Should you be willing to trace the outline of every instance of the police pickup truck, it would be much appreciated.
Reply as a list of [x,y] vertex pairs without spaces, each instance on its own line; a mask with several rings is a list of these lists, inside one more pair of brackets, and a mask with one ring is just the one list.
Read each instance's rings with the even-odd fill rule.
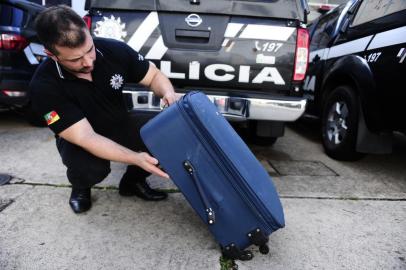
[[315,20],[310,27],[311,38],[310,49],[310,62],[309,69],[304,86],[305,94],[309,101],[305,114],[321,117],[321,132],[324,149],[329,156],[341,160],[356,160],[362,157],[364,153],[389,153],[392,149],[392,134],[397,131],[406,134],[405,105],[406,93],[403,80],[406,73],[406,1],[378,0],[351,0]]
[[[87,0],[86,9],[90,11],[85,18],[93,36],[117,39],[125,42],[158,67],[171,81],[175,87],[176,92],[185,93],[191,90],[199,90],[205,92],[224,116],[231,120],[248,124],[257,143],[271,144],[284,134],[284,123],[297,120],[304,112],[306,103],[301,86],[308,64],[308,32],[305,25],[308,8],[306,0],[252,0],[248,1],[236,0],[149,0],[127,1]],[[146,111],[157,111],[161,110],[159,98],[137,85],[127,85],[124,90],[129,110]]]

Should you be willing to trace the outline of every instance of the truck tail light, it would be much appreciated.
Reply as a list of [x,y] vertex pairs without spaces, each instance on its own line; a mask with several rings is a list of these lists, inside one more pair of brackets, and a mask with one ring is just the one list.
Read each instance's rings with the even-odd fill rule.
[[0,39],[0,49],[7,50],[15,50],[19,51],[25,48],[28,44],[28,42],[26,38],[22,36],[15,34],[1,34]]
[[10,97],[21,97],[26,95],[26,92],[22,91],[6,90],[2,90],[3,94]]
[[83,17],[83,19],[85,22],[89,30],[91,29],[91,27],[92,21],[90,16],[88,15],[87,15]]
[[295,59],[294,76],[293,80],[296,81],[300,81],[304,79],[305,78],[305,74],[308,66],[309,50],[309,34],[307,29],[298,29],[297,39],[296,52]]
[[319,4],[318,10],[319,12],[324,13],[325,13],[333,8],[335,6],[325,4],[321,4],[320,6]]

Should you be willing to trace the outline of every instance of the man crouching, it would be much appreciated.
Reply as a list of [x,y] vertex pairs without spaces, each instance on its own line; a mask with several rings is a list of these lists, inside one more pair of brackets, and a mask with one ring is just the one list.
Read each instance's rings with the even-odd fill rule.
[[45,52],[49,57],[38,68],[30,84],[30,92],[32,105],[35,111],[44,117],[49,127],[56,134],[56,144],[64,165],[67,167],[67,177],[72,185],[72,190],[69,203],[75,214],[89,210],[91,206],[91,187],[100,182],[110,173],[110,160],[128,164],[127,169],[120,182],[119,193],[124,196],[137,196],[145,200],[159,201],[166,198],[168,194],[151,189],[146,182],[146,177],[152,173],[161,177],[170,178],[167,174],[157,167],[158,161],[148,153],[139,135],[139,129],[142,121],[131,122],[123,98],[123,87],[125,83],[138,83],[149,88],[157,95],[161,97],[166,104],[170,105],[176,101],[176,96],[170,81],[161,72],[125,43],[110,39],[92,38],[86,25],[82,18],[67,6],[57,6],[46,9],[36,18],[36,28],[38,37],[45,47]]

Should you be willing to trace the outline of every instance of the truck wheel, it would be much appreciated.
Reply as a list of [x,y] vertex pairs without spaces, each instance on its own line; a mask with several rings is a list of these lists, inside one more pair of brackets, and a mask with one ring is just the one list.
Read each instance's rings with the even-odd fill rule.
[[359,107],[358,97],[353,89],[348,86],[338,86],[327,97],[322,110],[322,141],[326,154],[334,159],[352,161],[360,159],[363,155],[356,152],[356,145],[358,121]]

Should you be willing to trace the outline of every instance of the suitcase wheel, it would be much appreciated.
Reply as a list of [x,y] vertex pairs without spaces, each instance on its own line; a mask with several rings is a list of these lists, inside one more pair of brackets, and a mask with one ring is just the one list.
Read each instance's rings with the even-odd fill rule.
[[268,254],[269,252],[269,248],[267,244],[269,237],[264,234],[261,230],[261,229],[258,228],[248,233],[247,235],[250,240],[251,244],[253,244],[257,246],[259,246],[259,250],[261,254]]
[[252,259],[254,256],[252,252],[247,250],[248,251],[243,251],[239,258],[238,259],[243,261],[247,261]]
[[223,248],[222,249],[222,253],[224,257],[228,259],[246,261],[251,260],[254,256],[252,252],[248,250],[242,250],[234,244],[231,244]]
[[260,253],[263,254],[267,254],[269,253],[269,249],[268,245],[265,244],[265,245],[260,246],[259,249]]

